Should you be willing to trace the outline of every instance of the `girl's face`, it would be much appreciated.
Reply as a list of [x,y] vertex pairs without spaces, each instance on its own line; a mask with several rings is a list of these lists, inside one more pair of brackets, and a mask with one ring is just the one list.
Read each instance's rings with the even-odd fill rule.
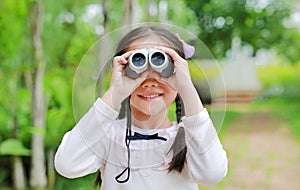
[[137,87],[133,93],[131,95],[131,104],[133,116],[138,119],[143,120],[148,119],[153,116],[162,116],[166,114],[170,105],[174,100],[177,94],[177,92],[175,91],[166,84],[164,84],[160,82],[153,78],[147,78],[141,85]]
[[[139,86],[135,90],[131,95],[131,101],[132,113],[135,118],[142,120],[148,119],[153,116],[157,115],[157,114],[161,116],[166,114],[170,105],[174,100],[176,98],[177,92],[172,89],[171,87],[164,83],[159,82],[153,77],[151,73],[150,73],[147,79]],[[156,46],[169,46],[163,41],[158,37],[154,35],[149,37],[138,40],[132,44],[128,50],[134,50],[146,48],[153,48]]]

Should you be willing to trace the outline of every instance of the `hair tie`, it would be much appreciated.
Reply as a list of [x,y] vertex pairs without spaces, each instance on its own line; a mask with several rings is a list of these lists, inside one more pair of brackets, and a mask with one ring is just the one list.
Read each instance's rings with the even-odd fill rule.
[[185,59],[189,59],[190,58],[194,55],[195,51],[195,47],[186,43],[187,42],[183,42],[185,41],[181,39],[178,33],[175,34],[175,35],[182,44],[184,52]]

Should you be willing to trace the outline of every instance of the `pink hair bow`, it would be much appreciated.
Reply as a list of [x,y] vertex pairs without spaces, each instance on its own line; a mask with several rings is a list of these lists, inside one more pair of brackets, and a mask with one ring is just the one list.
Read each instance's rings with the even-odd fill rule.
[[181,39],[178,33],[175,34],[178,39],[182,44],[184,52],[185,59],[189,59],[190,58],[194,55],[195,51],[195,47],[186,43],[187,42],[183,42],[185,41]]

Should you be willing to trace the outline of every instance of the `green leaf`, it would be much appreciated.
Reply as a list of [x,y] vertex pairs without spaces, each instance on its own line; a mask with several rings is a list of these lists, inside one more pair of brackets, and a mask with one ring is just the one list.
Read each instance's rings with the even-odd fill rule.
[[31,151],[24,146],[19,140],[15,139],[8,139],[4,141],[0,144],[0,155],[5,155],[22,156],[29,156],[31,155]]
[[47,130],[43,129],[37,127],[29,126],[25,128],[24,128],[28,133],[33,134],[38,134],[42,136],[45,136],[46,132],[46,131]]

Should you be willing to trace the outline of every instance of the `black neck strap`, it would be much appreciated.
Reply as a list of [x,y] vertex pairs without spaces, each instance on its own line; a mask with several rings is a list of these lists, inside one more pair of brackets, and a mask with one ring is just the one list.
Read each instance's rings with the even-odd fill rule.
[[[127,166],[120,174],[115,177],[115,180],[119,183],[124,183],[128,181],[130,177],[130,147],[129,147],[131,140],[132,133],[131,130],[131,121],[132,117],[131,114],[130,99],[130,95],[127,99],[127,124],[126,131],[125,142],[127,149],[127,155],[128,159]],[[123,180],[118,179],[127,171],[127,177]]]

